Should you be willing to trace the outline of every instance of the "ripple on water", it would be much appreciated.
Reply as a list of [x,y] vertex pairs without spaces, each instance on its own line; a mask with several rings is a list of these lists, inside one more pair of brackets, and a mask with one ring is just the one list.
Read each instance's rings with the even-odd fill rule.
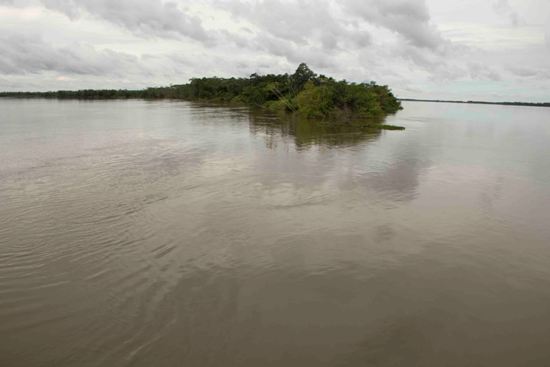
[[[545,114],[527,121],[508,109],[498,121],[480,119],[465,106],[451,106],[461,118],[455,121],[422,106],[394,117],[396,125],[412,126],[404,132],[390,132],[368,136],[360,132],[317,131],[315,127],[250,115],[239,109],[217,109],[178,103],[133,101],[110,104],[53,104],[48,108],[74,108],[75,121],[68,123],[62,110],[59,120],[43,118],[40,109],[34,115],[44,139],[26,140],[25,150],[11,143],[9,155],[20,164],[0,165],[0,336],[0,366],[55,366],[249,365],[322,366],[380,364],[517,366],[550,359],[548,349],[550,234],[548,230],[550,187],[545,170],[550,155]],[[25,113],[10,117],[18,139],[23,139]],[[78,112],[96,106],[97,114]]]

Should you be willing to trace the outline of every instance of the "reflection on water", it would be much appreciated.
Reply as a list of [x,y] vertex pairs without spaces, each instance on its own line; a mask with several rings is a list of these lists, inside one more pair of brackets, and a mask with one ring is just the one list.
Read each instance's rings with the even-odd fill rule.
[[550,110],[534,108],[410,103],[388,123],[405,126],[408,130],[372,133],[365,130],[278,120],[239,108],[216,108],[179,102],[112,101],[100,102],[0,100],[0,336],[0,366],[312,366],[509,366],[550,364],[550,318],[550,210]]
[[279,136],[294,138],[294,144],[297,149],[306,149],[313,146],[334,147],[343,147],[357,145],[370,140],[374,140],[382,133],[378,130],[363,126],[359,123],[348,123],[338,124],[322,123],[311,121],[291,119],[268,115],[258,112],[249,114],[250,122],[250,133],[264,135],[266,139],[266,144],[268,148],[273,149]]

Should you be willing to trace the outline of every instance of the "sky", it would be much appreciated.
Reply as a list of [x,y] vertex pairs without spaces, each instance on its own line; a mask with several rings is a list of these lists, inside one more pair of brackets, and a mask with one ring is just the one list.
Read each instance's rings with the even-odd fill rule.
[[357,82],[375,82],[389,85],[400,98],[423,98],[469,100],[550,102],[550,0],[224,0],[0,0],[0,91],[38,91],[68,89],[103,88],[129,89],[185,83],[189,78],[206,76],[245,77],[253,73],[292,73],[301,62],[306,62],[317,73]]

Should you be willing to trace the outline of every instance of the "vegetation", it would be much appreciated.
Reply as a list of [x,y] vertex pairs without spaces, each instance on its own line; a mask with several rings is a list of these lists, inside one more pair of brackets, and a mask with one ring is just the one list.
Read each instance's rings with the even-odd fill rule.
[[262,75],[253,74],[248,78],[192,78],[188,84],[141,90],[94,90],[64,91],[37,93],[0,93],[0,97],[40,97],[66,99],[101,99],[144,98],[148,99],[165,98],[243,104],[265,108],[275,112],[291,113],[307,119],[318,120],[343,121],[380,118],[398,111],[402,106],[387,86],[380,86],[374,83],[350,83],[346,81],[337,81],[332,78],[316,74],[305,64],[300,64],[294,74]]

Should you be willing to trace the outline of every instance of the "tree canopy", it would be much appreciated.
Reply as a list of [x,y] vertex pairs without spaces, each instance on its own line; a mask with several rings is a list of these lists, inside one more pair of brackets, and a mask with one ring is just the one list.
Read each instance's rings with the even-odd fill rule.
[[15,94],[5,93],[0,96],[7,96],[92,99],[139,98],[155,99],[162,98],[235,103],[264,108],[274,111],[297,114],[307,119],[322,120],[347,120],[357,118],[367,118],[380,117],[397,112],[402,106],[387,86],[381,86],[374,83],[351,83],[316,74],[303,62],[293,74],[271,74],[263,75],[253,74],[248,78],[225,78],[213,77],[192,79],[186,84],[140,90],[89,90]]

